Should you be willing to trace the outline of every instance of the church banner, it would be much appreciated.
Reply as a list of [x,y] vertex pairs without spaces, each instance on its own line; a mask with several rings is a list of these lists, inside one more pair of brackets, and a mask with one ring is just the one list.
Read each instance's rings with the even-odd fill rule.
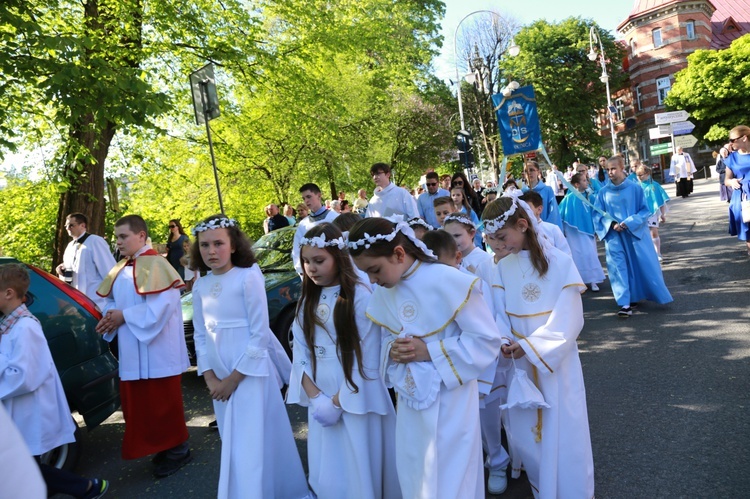
[[541,134],[535,96],[533,86],[529,85],[517,89],[507,97],[501,94],[496,94],[491,96],[498,123],[499,133],[503,148],[503,154],[507,156],[538,150],[541,144]]

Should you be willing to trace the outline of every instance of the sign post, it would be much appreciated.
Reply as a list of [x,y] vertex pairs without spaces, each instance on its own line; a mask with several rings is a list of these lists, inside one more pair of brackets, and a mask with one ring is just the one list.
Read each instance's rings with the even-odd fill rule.
[[196,120],[196,124],[200,125],[205,123],[216,186],[219,204],[221,213],[225,214],[214,153],[210,128],[209,121],[220,116],[219,103],[216,89],[213,64],[210,63],[190,74],[191,89]]
[[686,122],[690,115],[686,110],[674,111],[654,114],[655,124],[659,126],[661,132],[662,130],[662,126],[667,125],[670,129],[670,136],[673,152],[680,146],[675,145],[675,135],[680,135],[675,132],[675,127],[673,124],[680,122]]

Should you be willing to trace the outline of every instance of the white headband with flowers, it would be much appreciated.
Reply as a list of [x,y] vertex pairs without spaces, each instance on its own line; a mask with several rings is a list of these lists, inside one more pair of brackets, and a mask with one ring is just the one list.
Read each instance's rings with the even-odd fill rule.
[[196,225],[192,230],[193,236],[197,236],[201,232],[208,230],[212,230],[222,228],[234,227],[238,226],[238,222],[234,219],[229,218],[225,217],[218,218],[212,219],[207,222],[202,222]]
[[396,223],[392,232],[388,234],[377,234],[372,236],[367,233],[364,234],[362,239],[348,242],[348,247],[353,250],[363,247],[369,249],[371,245],[381,241],[391,242],[396,236],[400,232],[406,236],[410,241],[426,255],[431,258],[437,259],[436,255],[428,248],[424,244],[422,241],[417,238],[413,230],[406,221],[405,223],[402,217],[385,217],[390,221]]
[[410,227],[419,226],[423,227],[427,230],[429,231],[434,230],[434,227],[433,227],[421,218],[417,217],[416,217],[409,220],[408,223]]
[[444,226],[451,222],[457,222],[470,227],[476,229],[476,225],[474,223],[468,215],[462,212],[455,212],[446,216],[443,223]]
[[518,201],[516,196],[509,195],[503,197],[510,197],[512,201],[510,208],[498,217],[491,219],[485,219],[484,222],[485,233],[493,234],[502,229],[505,225],[507,221],[516,211],[518,207]]
[[336,247],[341,250],[345,249],[347,246],[346,238],[347,232],[343,236],[330,240],[326,240],[326,235],[324,234],[310,238],[301,238],[299,245],[302,246],[310,246],[318,248],[332,247]]

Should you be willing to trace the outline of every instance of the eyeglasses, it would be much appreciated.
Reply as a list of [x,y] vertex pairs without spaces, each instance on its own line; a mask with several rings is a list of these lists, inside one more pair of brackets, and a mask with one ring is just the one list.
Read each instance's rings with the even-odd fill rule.
[[746,136],[743,135],[735,138],[731,138],[729,139],[729,143],[733,143],[732,144],[736,141]]
[[456,181],[452,183],[455,185],[458,186],[463,186],[463,182],[461,181]]
[[170,230],[172,228],[176,228],[176,225],[169,225]]
[[434,182],[430,183],[426,183],[427,186],[437,186],[438,184],[437,182]]

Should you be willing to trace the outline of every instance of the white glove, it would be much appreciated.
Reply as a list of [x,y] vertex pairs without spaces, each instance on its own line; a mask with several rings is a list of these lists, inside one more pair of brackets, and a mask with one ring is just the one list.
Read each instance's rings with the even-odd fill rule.
[[313,408],[312,414],[314,419],[324,427],[332,426],[339,421],[343,413],[343,409],[334,405],[332,399],[321,392],[320,394],[311,400]]

